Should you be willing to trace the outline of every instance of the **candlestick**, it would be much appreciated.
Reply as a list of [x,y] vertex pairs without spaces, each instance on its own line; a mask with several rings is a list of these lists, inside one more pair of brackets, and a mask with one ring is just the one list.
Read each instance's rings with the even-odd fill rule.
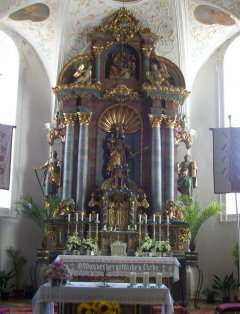
[[141,224],[141,213],[139,216],[139,221]]
[[130,285],[136,285],[136,272],[130,272]]
[[161,284],[162,286],[162,273],[158,272],[156,275],[156,285],[160,286]]
[[169,215],[167,215],[167,224],[169,224]]
[[155,224],[155,214],[153,214],[153,221]]
[[83,212],[81,215],[81,221],[83,221]]
[[147,214],[145,217],[145,224],[147,224]]
[[76,222],[78,222],[78,213],[76,213]]
[[91,222],[91,214],[89,214],[89,222]]
[[143,275],[143,285],[145,286],[149,285],[149,272],[144,272]]
[[68,216],[68,222],[70,222],[71,215],[69,213]]
[[97,212],[96,217],[96,222],[98,222],[99,214]]

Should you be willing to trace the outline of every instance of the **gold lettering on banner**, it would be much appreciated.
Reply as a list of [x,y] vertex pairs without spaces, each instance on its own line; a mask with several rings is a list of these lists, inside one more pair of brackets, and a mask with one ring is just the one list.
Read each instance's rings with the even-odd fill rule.
[[92,116],[92,112],[78,112],[77,115],[78,113],[79,124],[82,125],[87,125],[87,127],[90,123]]
[[66,125],[66,126],[70,127],[68,126],[75,126],[77,119],[77,113],[64,113],[64,117]]
[[150,114],[148,115],[149,117],[150,123],[152,127],[156,127],[160,128],[162,120],[163,120],[163,116],[162,115],[158,115]]
[[169,128],[174,129],[176,121],[176,116],[165,116],[163,117],[164,121],[165,128]]

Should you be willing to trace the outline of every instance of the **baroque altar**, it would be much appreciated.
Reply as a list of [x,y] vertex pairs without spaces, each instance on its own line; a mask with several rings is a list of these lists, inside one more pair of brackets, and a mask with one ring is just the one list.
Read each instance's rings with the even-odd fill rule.
[[[172,253],[178,256],[183,253],[183,244],[188,238],[188,229],[180,209],[175,203],[178,196],[179,184],[178,179],[179,167],[177,151],[179,142],[183,142],[188,150],[192,144],[192,136],[187,132],[185,115],[182,111],[182,106],[189,93],[185,88],[184,78],[179,68],[173,62],[154,53],[154,44],[157,37],[150,29],[137,27],[139,22],[126,8],[121,8],[89,33],[90,47],[87,54],[77,56],[67,62],[61,71],[57,84],[53,91],[61,107],[54,115],[55,124],[49,131],[47,139],[50,146],[58,150],[58,156],[61,156],[61,183],[58,190],[62,202],[55,212],[51,225],[51,231],[49,235],[52,240],[52,258],[65,252],[67,238],[75,234],[82,238],[93,238],[97,241],[101,255],[111,255],[113,243],[122,243],[121,249],[125,247],[124,256],[135,256],[144,237],[149,236],[155,241],[166,240],[170,242]],[[58,141],[62,144],[56,147]]]

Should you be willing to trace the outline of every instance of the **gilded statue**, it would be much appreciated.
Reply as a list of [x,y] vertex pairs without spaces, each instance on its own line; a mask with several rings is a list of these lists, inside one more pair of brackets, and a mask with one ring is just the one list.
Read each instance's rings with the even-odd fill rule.
[[147,77],[153,86],[155,86],[159,89],[161,85],[164,85],[169,87],[171,86],[169,82],[168,83],[167,78],[170,78],[171,76],[168,72],[165,64],[164,63],[160,63],[160,68],[159,68],[157,63],[152,63],[152,71],[147,71],[146,74]]
[[78,68],[76,72],[72,75],[76,78],[77,78],[76,83],[81,83],[87,85],[85,86],[90,86],[90,85],[92,82],[92,65],[90,64],[87,65],[86,69],[84,68],[84,64],[81,64]]
[[197,167],[196,162],[193,158],[192,162],[189,154],[184,155],[184,161],[181,162],[179,166],[178,173],[178,190],[181,194],[185,194],[192,198],[193,190],[195,188],[197,188]]

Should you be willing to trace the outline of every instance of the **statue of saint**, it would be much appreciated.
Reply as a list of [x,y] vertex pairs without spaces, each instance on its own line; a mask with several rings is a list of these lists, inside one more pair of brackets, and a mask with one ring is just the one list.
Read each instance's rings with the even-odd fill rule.
[[43,166],[38,168],[34,168],[37,170],[45,169],[44,172],[43,177],[42,184],[45,188],[45,197],[49,197],[50,195],[54,195],[58,194],[58,189],[61,184],[61,179],[60,166],[61,162],[60,162],[57,157],[57,153],[55,150],[51,152],[51,156]]
[[191,159],[190,155],[186,154],[184,157],[184,159],[179,166],[178,175],[178,190],[181,194],[185,194],[192,198],[193,189],[198,187],[197,186],[197,168],[195,160],[190,161],[192,160]]
[[76,72],[72,75],[76,78],[77,78],[76,83],[81,83],[86,85],[87,87],[91,85],[92,81],[92,66],[90,63],[84,70],[84,64],[81,64],[78,68]]

